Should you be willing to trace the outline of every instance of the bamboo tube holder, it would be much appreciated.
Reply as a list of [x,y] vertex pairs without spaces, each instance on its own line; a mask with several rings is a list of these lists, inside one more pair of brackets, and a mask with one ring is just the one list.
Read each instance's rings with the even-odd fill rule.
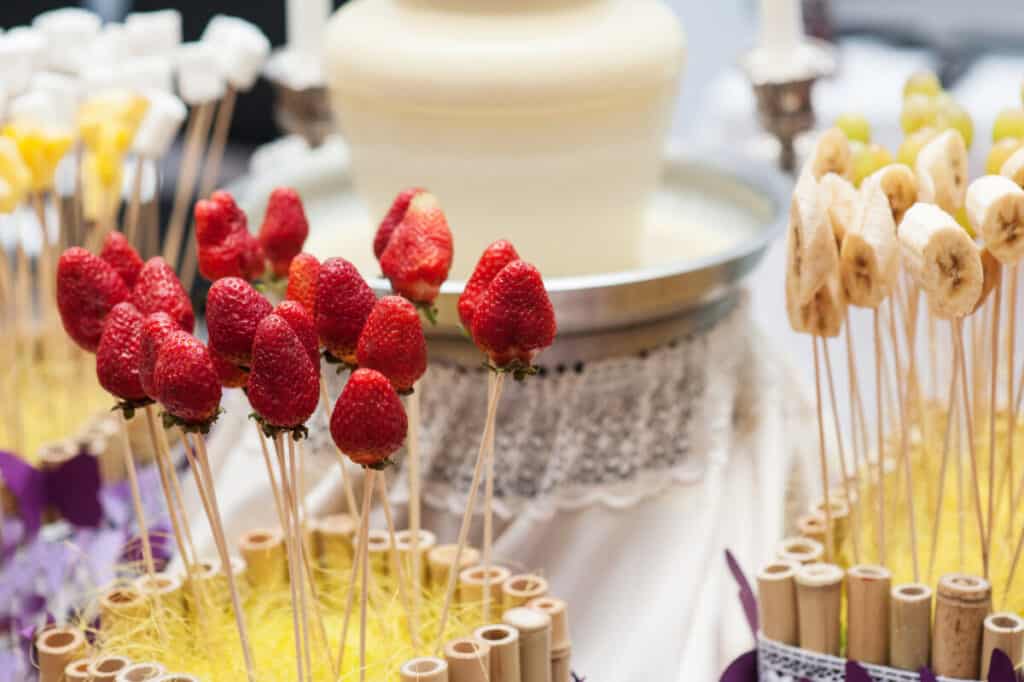
[[866,664],[887,665],[889,657],[891,572],[883,566],[858,565],[848,569],[846,578],[847,598],[847,657]]
[[72,662],[67,665],[64,670],[64,682],[90,682],[91,676],[88,670],[93,660],[89,658],[84,658]]
[[937,586],[932,649],[932,669],[936,675],[964,679],[979,679],[984,623],[991,609],[991,585],[983,578],[962,574],[948,574],[941,578]]
[[148,617],[148,606],[146,600],[134,587],[125,586],[108,589],[101,597],[99,603],[101,633],[106,636],[135,627]]
[[776,558],[786,561],[794,561],[803,565],[824,561],[824,544],[804,537],[791,537],[782,540],[776,548]]
[[519,631],[510,626],[502,624],[480,626],[473,633],[473,638],[488,645],[490,650],[489,682],[521,682],[521,676],[519,642]]
[[[367,548],[369,555],[369,566],[375,578],[386,578],[390,573],[390,556],[391,544],[388,532],[380,529],[369,529],[367,540]],[[353,547],[358,550],[358,538],[354,538]]]
[[[481,565],[477,565],[462,570],[459,575],[457,595],[459,603],[468,608],[478,622],[483,616],[482,604],[484,596],[484,587],[488,569]],[[494,607],[494,613],[499,612],[502,601],[502,587],[511,576],[511,571],[501,566],[491,566],[489,570],[491,603]]]
[[205,607],[212,606],[215,602],[216,577],[220,569],[220,562],[216,559],[202,559],[192,566],[191,578],[185,578],[185,600],[187,609],[193,613],[199,613],[200,609],[194,601],[197,597]]
[[930,587],[919,582],[893,586],[890,595],[890,626],[889,663],[892,667],[906,670],[917,671],[930,664],[931,639],[932,591]]
[[181,615],[184,611],[183,581],[180,577],[161,573],[153,576],[144,575],[137,578],[133,582],[133,586],[147,602],[149,611],[153,618],[162,618],[169,614]]
[[800,647],[809,651],[837,656],[840,654],[840,620],[842,587],[844,575],[843,570],[834,564],[806,564],[796,574],[799,631],[800,635]]
[[[427,553],[427,562],[429,574],[429,586],[436,590],[446,590],[450,573],[454,564],[456,551],[456,545],[452,544],[437,545]],[[459,571],[475,565],[480,562],[480,551],[467,545],[463,550],[460,559]]]
[[116,682],[151,682],[167,672],[161,664],[153,662],[135,663],[120,673],[116,678]]
[[[833,555],[837,562],[843,554],[843,549],[850,532],[850,506],[844,499],[830,494],[828,501],[830,507],[833,533],[834,551]],[[819,500],[810,507],[810,513],[818,515],[823,518],[827,518],[825,511],[825,500]]]
[[79,659],[88,652],[88,644],[82,632],[73,628],[61,627],[51,627],[40,633],[36,638],[36,648],[38,656],[39,674],[39,682],[64,682],[64,671],[68,664]]
[[335,514],[316,520],[312,525],[314,544],[319,562],[322,567],[334,571],[339,571],[351,567],[354,555],[353,541],[356,529],[356,524],[352,517],[346,514]]
[[88,667],[88,672],[91,677],[91,682],[116,682],[117,676],[131,665],[131,661],[127,657],[112,655],[108,655],[93,660]]
[[552,597],[543,597],[532,600],[527,604],[527,608],[545,613],[552,621],[551,648],[551,666],[552,682],[571,682],[571,641],[568,618],[568,606],[565,601]]
[[795,577],[802,564],[791,560],[777,560],[766,565],[758,574],[758,599],[760,610],[762,632],[766,638],[788,645],[796,646],[799,642],[798,614]]
[[[422,586],[429,582],[429,571],[427,555],[437,544],[436,536],[428,530],[421,529],[417,546],[418,553],[420,557],[419,564],[421,574],[419,582]],[[405,575],[412,577],[413,564],[412,557],[412,533],[409,529],[396,532],[396,545]]]
[[548,595],[549,585],[547,580],[539,576],[531,574],[520,574],[508,578],[502,585],[502,609],[507,610],[524,606],[530,601]]
[[520,648],[520,663],[522,682],[551,682],[551,619],[546,613],[528,608],[513,608],[504,613],[502,622],[519,630]]
[[403,664],[400,670],[400,682],[449,682],[448,663],[444,659],[432,657],[421,657],[412,659]]
[[801,537],[809,539],[824,545],[826,536],[826,529],[827,525],[825,519],[821,516],[815,513],[808,513],[797,518],[797,530]]
[[243,533],[239,541],[239,551],[247,566],[246,577],[250,586],[255,589],[277,586],[288,583],[288,571],[283,534],[278,529],[260,528]]
[[[220,608],[227,609],[231,608],[231,600],[230,589],[226,572],[218,560],[217,570],[211,582],[213,602]],[[244,600],[248,584],[246,563],[239,556],[229,555],[230,568],[241,596]]]
[[1009,658],[1015,669],[1020,667],[1024,654],[1024,620],[1016,614],[1008,612],[992,613],[985,619],[984,624],[981,664],[981,679],[988,679],[992,653],[996,649],[1003,651]]
[[490,667],[490,645],[470,638],[460,638],[447,643],[444,648],[444,655],[449,667],[449,682],[488,682]]

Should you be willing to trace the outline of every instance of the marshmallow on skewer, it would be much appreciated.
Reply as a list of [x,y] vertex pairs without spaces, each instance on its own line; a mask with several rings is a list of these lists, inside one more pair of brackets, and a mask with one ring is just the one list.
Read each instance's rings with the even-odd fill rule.
[[235,90],[246,91],[252,87],[260,74],[269,55],[271,47],[268,39],[257,26],[240,18],[217,14],[208,24],[202,35],[201,41],[214,47],[223,75]]
[[130,13],[125,20],[125,27],[130,50],[136,55],[149,55],[172,56],[182,43],[182,16],[178,10],[168,9],[148,12]]
[[76,72],[80,70],[93,43],[100,33],[102,21],[98,15],[90,11],[78,8],[70,7],[52,10],[42,13],[33,20],[32,26],[41,31],[48,41],[48,50],[47,65],[54,69],[67,72]]
[[120,70],[120,80],[123,87],[138,92],[153,90],[160,90],[166,93],[172,93],[174,89],[174,67],[170,58],[161,55],[135,57],[127,61]]
[[220,99],[225,93],[226,85],[221,72],[216,52],[212,45],[201,42],[184,43],[177,52],[176,57],[178,88],[181,97],[188,105],[200,105]]
[[149,108],[136,133],[132,148],[134,152],[148,159],[159,159],[167,153],[187,115],[186,105],[175,95],[159,90],[151,90],[144,93],[149,100]]
[[29,88],[31,92],[42,92],[50,96],[56,109],[58,118],[70,126],[74,120],[80,101],[81,90],[78,79],[64,74],[50,71],[42,71],[33,75]]
[[41,33],[33,29],[19,26],[0,37],[0,82],[4,82],[9,98],[19,94],[28,88],[32,74],[45,65],[47,50],[47,41]]

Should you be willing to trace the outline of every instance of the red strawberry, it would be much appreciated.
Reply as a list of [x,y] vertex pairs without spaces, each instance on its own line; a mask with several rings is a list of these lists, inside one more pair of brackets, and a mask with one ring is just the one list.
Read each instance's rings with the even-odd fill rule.
[[388,459],[404,442],[408,426],[407,417],[397,393],[387,378],[375,370],[362,368],[353,372],[335,405],[332,413],[330,426],[331,434],[338,448],[356,463],[365,467],[380,468],[386,464]]
[[553,307],[544,286],[540,272],[533,265],[517,259],[505,266],[498,274],[478,302],[472,321],[472,335],[476,345],[489,355],[491,362],[499,368],[519,364],[529,367],[537,353],[552,344],[557,331]]
[[101,386],[115,397],[127,402],[147,401],[148,397],[140,382],[142,314],[130,302],[122,302],[115,306],[107,317],[104,326],[104,330],[97,350],[96,363],[97,376]]
[[154,371],[160,348],[165,340],[173,333],[179,330],[177,323],[165,312],[157,312],[146,316],[142,323],[140,340],[141,354],[139,376],[141,385],[145,393],[151,398],[156,399],[156,391],[154,381]]
[[292,261],[289,268],[286,299],[300,302],[311,315],[315,315],[316,290],[320,267],[320,261],[314,256],[307,253],[300,253]]
[[196,236],[199,246],[212,246],[220,244],[231,234],[242,231],[247,231],[247,219],[245,213],[239,208],[232,195],[225,191],[216,191],[207,199],[202,199],[195,203],[194,216],[196,223]]
[[258,238],[245,231],[239,260],[242,276],[251,281],[260,278],[264,273],[266,266],[266,258],[262,247]]
[[358,343],[357,358],[359,366],[379,371],[387,377],[399,393],[410,393],[415,383],[426,371],[427,359],[427,349],[419,313],[410,301],[398,296],[386,296],[377,301],[366,322]]
[[498,240],[487,247],[481,256],[472,274],[465,284],[463,292],[459,297],[458,310],[461,322],[467,331],[471,328],[473,315],[480,297],[485,293],[491,282],[508,263],[520,259],[514,247],[508,240]]
[[276,189],[271,193],[263,222],[259,234],[259,241],[277,276],[282,277],[287,275],[291,261],[301,251],[309,232],[309,226],[300,196],[293,188],[282,187]]
[[314,368],[319,372],[320,364],[319,345],[313,318],[303,305],[295,301],[282,301],[275,309],[273,313],[284,319],[295,332],[309,355]]
[[232,363],[246,367],[250,365],[253,341],[259,322],[273,311],[269,301],[246,281],[235,276],[216,280],[208,292],[207,303],[207,324],[211,348]]
[[231,276],[255,279],[262,275],[265,267],[263,252],[258,240],[248,232],[246,216],[229,193],[218,190],[210,198],[197,202],[194,210],[199,269],[203,276],[212,281]]
[[154,373],[154,384],[158,400],[172,417],[186,426],[207,427],[217,416],[222,392],[217,373],[207,347],[192,335],[183,331],[176,331],[167,338],[160,347]]
[[129,298],[129,290],[121,277],[107,262],[79,247],[70,247],[59,258],[57,273],[57,302],[63,325],[69,336],[80,346],[89,352],[95,352],[100,342],[105,317],[115,305]]
[[113,230],[105,238],[100,257],[115,269],[129,288],[133,288],[143,265],[142,259],[123,234]]
[[426,192],[421,192],[413,197],[404,217],[392,235],[380,258],[380,262],[383,273],[390,281],[394,291],[417,303],[432,304],[448,274],[453,258],[453,238],[444,214],[434,196]]
[[319,401],[319,373],[310,360],[308,352],[299,337],[286,320],[275,313],[265,317],[260,323],[256,333],[253,346],[252,367],[247,390],[250,403],[266,424],[275,427],[291,429],[302,426],[312,415]]
[[211,358],[221,384],[224,388],[242,388],[246,386],[249,378],[249,372],[228,360],[211,348],[209,350]]
[[424,191],[419,188],[408,188],[398,194],[388,212],[381,222],[376,233],[373,245],[374,255],[379,261],[395,229],[405,216],[411,201],[416,195]]
[[144,316],[160,311],[168,313],[184,331],[191,333],[194,328],[195,319],[191,302],[175,272],[160,256],[148,260],[140,272],[132,294],[132,302]]
[[353,265],[343,258],[330,258],[320,266],[316,293],[315,314],[316,327],[320,341],[332,356],[344,362],[354,365],[359,336],[376,300],[372,290]]

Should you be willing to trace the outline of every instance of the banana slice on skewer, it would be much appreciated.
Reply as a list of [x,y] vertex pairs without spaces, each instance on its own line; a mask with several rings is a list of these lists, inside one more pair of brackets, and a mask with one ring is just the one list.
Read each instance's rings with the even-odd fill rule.
[[1008,178],[1020,187],[1024,187],[1024,147],[1021,147],[1004,162],[1000,169],[1000,174]]
[[982,289],[978,299],[971,311],[971,315],[978,310],[985,302],[988,297],[1000,281],[1002,276],[1002,263],[986,248],[982,248],[980,255],[983,273],[983,278]]
[[834,273],[826,281],[813,295],[810,301],[802,305],[797,303],[789,294],[789,283],[787,283],[787,313],[791,326],[795,331],[825,337],[835,337],[839,335],[845,315],[846,304],[842,296],[838,275]]
[[1008,178],[1001,175],[988,175],[979,178],[972,182],[967,190],[966,201],[967,216],[976,233],[981,235],[988,250],[1003,263],[1017,263],[1024,254],[1024,190]]
[[951,319],[964,316],[972,311],[981,294],[984,276],[979,248],[952,216],[934,204],[918,203],[908,210],[898,228],[898,236],[902,258],[910,275],[926,294],[931,311],[940,318]]
[[828,173],[833,173],[848,178],[852,175],[852,155],[848,137],[838,128],[833,127],[823,132],[818,138],[800,174],[811,173],[815,180],[820,180]]
[[862,195],[873,187],[880,187],[888,199],[894,222],[898,224],[907,210],[917,201],[918,191],[918,183],[913,171],[906,165],[902,163],[892,163],[878,170],[866,178],[861,185]]
[[840,253],[840,275],[843,293],[849,304],[874,309],[893,291],[899,272],[899,247],[896,235],[896,228],[889,202],[878,183],[864,189],[852,227],[846,234]]
[[838,268],[838,256],[836,244],[827,214],[827,209],[818,184],[811,174],[803,174],[798,180],[792,196],[787,244],[787,262],[786,281],[787,295],[792,297],[797,306],[809,303],[826,281]]
[[836,174],[831,172],[824,175],[819,182],[819,189],[829,220],[832,231],[838,248],[842,244],[846,233],[852,228],[859,202],[859,196],[856,188],[846,179]]
[[967,152],[963,137],[957,130],[950,129],[941,133],[923,147],[918,155],[915,169],[918,182],[918,201],[935,204],[950,214],[956,213],[964,204],[968,178]]

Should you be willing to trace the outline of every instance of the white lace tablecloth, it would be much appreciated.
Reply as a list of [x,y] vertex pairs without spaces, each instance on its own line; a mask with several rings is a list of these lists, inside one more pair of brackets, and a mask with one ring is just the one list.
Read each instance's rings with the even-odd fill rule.
[[[655,680],[715,680],[729,659],[752,645],[721,553],[727,545],[749,571],[768,556],[782,532],[788,485],[815,432],[803,391],[784,358],[753,326],[746,295],[740,304],[713,328],[641,357],[615,359],[551,371],[520,386],[509,381],[498,416],[496,495],[495,555],[548,576],[554,593],[570,602],[574,668],[592,682],[647,682]],[[482,373],[434,365],[422,386],[425,492],[424,526],[436,532],[442,542],[455,539],[482,425],[487,381]],[[236,537],[248,528],[276,523],[259,447],[243,396],[235,391],[209,444],[228,536]],[[320,413],[312,419],[306,477],[308,507],[315,515],[343,508],[339,470],[323,439],[328,437]],[[191,521],[206,552],[213,552],[194,490],[189,490]],[[404,519],[405,486],[399,479],[391,496]]]

